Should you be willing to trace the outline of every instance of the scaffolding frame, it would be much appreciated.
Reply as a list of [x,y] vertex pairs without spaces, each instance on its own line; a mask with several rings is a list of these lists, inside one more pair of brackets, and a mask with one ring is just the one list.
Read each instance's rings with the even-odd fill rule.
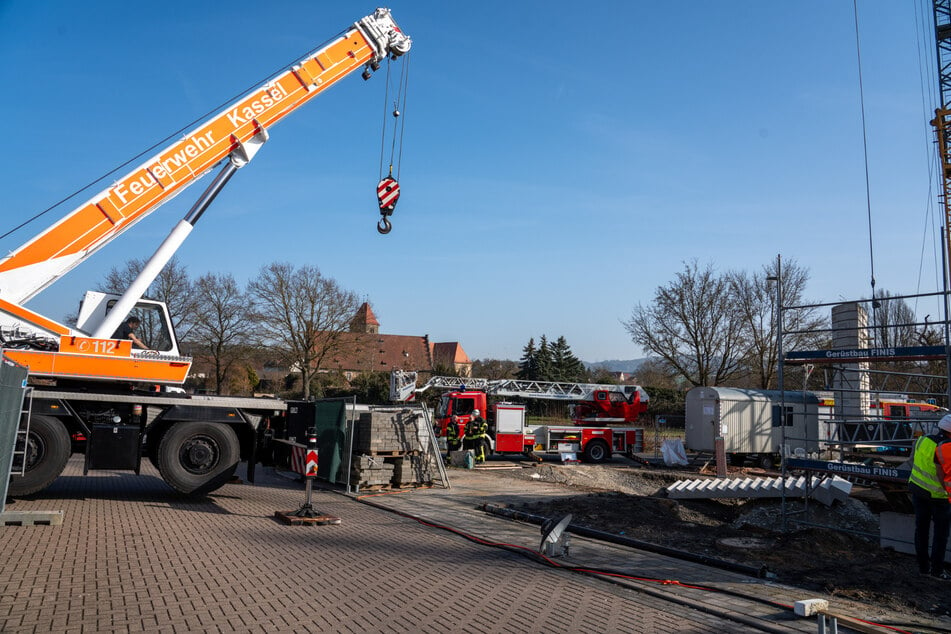
[[[932,293],[795,306],[782,306],[781,279],[777,283],[777,333],[779,390],[810,389],[827,405],[819,420],[819,456],[804,458],[783,453],[782,470],[784,478],[791,470],[818,473],[821,478],[840,476],[858,484],[878,487],[894,505],[907,508],[907,462],[916,438],[934,432],[938,421],[949,409],[951,382],[948,339],[948,292]],[[877,313],[883,301],[902,302],[933,297],[940,303],[943,320],[888,323]],[[832,327],[808,332],[783,330],[783,312],[828,307],[833,311]],[[786,495],[782,497],[782,530],[787,532],[790,523],[871,535],[813,521],[807,495],[802,509],[793,511]],[[783,351],[783,339],[790,335],[812,334],[828,340],[828,346],[818,350]],[[796,368],[802,368],[802,383],[794,388],[785,384],[790,374],[797,375]],[[783,447],[788,441],[783,427]],[[888,337],[903,332],[901,339]]]

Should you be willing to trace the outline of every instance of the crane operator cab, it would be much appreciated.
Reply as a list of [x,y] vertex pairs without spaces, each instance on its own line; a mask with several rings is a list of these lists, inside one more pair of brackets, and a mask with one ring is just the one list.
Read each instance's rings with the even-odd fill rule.
[[[129,314],[123,317],[123,321],[133,316],[137,317],[141,324],[135,332],[151,353],[159,353],[163,355],[180,356],[174,329],[166,305],[156,300],[140,299]],[[81,304],[76,327],[85,332],[92,332],[103,322],[121,296],[88,290]],[[136,350],[139,354],[144,351]]]

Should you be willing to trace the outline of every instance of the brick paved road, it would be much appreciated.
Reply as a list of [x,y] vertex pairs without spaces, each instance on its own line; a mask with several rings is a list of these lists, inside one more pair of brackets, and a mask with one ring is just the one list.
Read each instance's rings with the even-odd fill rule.
[[82,477],[82,461],[74,457],[63,476],[41,496],[10,505],[7,511],[62,510],[66,516],[61,526],[2,526],[0,546],[0,631],[7,632],[372,632],[455,631],[478,632],[685,632],[737,631],[737,624],[682,608],[600,581],[544,567],[507,551],[483,547],[448,533],[329,492],[315,492],[315,507],[344,519],[340,526],[291,527],[274,520],[274,511],[293,511],[304,501],[301,485],[271,477],[256,486],[231,484],[202,501],[179,499],[146,463],[142,475],[105,472]]

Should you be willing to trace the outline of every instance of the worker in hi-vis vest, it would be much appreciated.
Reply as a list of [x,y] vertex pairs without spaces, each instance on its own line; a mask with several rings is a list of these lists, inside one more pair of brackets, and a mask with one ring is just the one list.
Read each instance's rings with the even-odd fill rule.
[[[934,434],[919,437],[914,446],[912,457],[912,470],[909,479],[909,488],[915,512],[915,551],[920,573],[951,581],[951,576],[944,569],[944,560],[951,524],[951,450],[951,413],[941,419]],[[933,524],[933,534],[929,553],[929,535]]]

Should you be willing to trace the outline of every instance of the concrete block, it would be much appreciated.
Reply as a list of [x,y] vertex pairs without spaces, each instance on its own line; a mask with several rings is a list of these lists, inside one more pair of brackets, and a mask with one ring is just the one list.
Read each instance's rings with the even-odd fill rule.
[[683,493],[690,495],[694,494],[698,488],[703,482],[696,480],[692,480],[687,483],[683,490]]
[[762,489],[765,495],[771,496],[781,496],[784,489],[784,484],[782,478],[770,478],[761,480],[756,487]]
[[451,466],[465,468],[468,463],[474,462],[474,450],[463,450],[461,451],[454,451],[450,452],[450,462]]
[[681,491],[687,485],[687,481],[682,480],[678,480],[673,483],[667,487],[667,491],[669,496],[675,495]]
[[[880,514],[880,547],[885,548],[892,548],[898,552],[914,555],[914,515],[885,511]],[[945,554],[945,562],[951,563],[951,542]],[[909,566],[915,566],[914,561],[910,561]]]
[[834,498],[843,503],[847,501],[850,495],[852,483],[838,476],[833,476],[829,481],[831,490]]
[[829,606],[829,601],[822,599],[808,599],[794,602],[794,611],[797,616],[808,617],[816,615],[819,612],[823,610],[827,610]]
[[830,486],[830,484],[827,480],[817,484],[812,491],[811,498],[826,506],[830,506],[833,504],[834,500]]
[[708,493],[712,490],[716,488],[718,481],[714,480],[701,480],[695,488],[693,492],[700,493]]

